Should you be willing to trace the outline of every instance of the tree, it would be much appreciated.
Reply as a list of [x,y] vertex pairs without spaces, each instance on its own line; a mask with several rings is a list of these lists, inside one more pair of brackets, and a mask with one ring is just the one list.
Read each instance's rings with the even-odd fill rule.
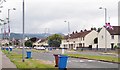
[[32,42],[28,40],[25,42],[25,46],[30,47],[32,47]]
[[98,28],[97,32],[100,32],[102,28]]
[[54,35],[48,37],[48,43],[50,47],[60,47],[61,42],[63,37],[62,36],[58,34],[54,34]]

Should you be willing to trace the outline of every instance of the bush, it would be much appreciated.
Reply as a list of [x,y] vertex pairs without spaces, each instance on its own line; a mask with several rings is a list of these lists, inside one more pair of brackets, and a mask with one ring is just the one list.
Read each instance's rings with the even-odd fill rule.
[[114,47],[114,49],[120,49],[120,46],[119,48],[116,44]]

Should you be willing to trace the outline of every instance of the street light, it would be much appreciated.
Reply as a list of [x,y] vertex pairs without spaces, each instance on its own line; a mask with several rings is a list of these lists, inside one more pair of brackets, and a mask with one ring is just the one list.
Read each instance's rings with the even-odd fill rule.
[[8,9],[8,16],[7,20],[8,18],[8,22],[9,24],[10,14],[10,10],[16,10],[16,8],[11,8],[13,9]]
[[[70,23],[67,21],[63,21],[66,23],[68,23],[68,40],[69,40],[70,34]],[[68,48],[69,46],[69,41],[68,42]]]
[[99,7],[99,9],[104,9],[105,11],[105,23],[107,23],[107,9],[102,7]]
[[24,51],[25,50],[24,45],[25,47],[24,42],[24,17],[25,13],[24,12],[24,0],[23,1],[23,41],[22,39],[23,44],[22,57],[22,62],[25,62]]
[[[107,33],[105,29],[105,52],[107,52]],[[104,9],[105,11],[105,25],[107,22],[107,9],[102,7],[99,7],[99,9]]]
[[67,21],[63,21],[67,23],[68,23],[68,37],[70,37],[70,23]]
[[10,9],[8,9],[8,19],[7,17],[8,21],[8,30],[9,36],[8,34],[9,45],[10,43],[10,10],[17,10],[14,8]]

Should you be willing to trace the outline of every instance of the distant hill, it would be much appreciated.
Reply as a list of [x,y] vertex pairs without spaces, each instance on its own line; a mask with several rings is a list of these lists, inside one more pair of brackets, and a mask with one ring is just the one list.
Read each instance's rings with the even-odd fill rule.
[[[39,38],[45,38],[53,34],[47,33],[43,33],[41,34],[25,34],[25,37],[32,38],[34,37]],[[14,39],[12,38],[17,39],[22,39],[22,34],[20,33],[11,33],[10,35],[10,39]],[[3,34],[0,34],[0,38],[4,37],[3,36]],[[57,33],[63,36],[65,34],[59,33]],[[7,37],[8,37],[8,36],[7,35]]]

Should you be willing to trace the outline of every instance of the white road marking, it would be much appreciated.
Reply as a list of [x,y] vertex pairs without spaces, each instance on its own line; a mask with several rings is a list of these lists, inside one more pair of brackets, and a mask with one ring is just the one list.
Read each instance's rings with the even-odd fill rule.
[[88,62],[95,62],[95,60],[88,60]]
[[82,62],[80,63],[87,62],[100,62],[102,61],[90,60],[83,60],[79,59],[81,60],[70,60],[67,62]]
[[80,62],[84,62],[86,61],[80,60]]

